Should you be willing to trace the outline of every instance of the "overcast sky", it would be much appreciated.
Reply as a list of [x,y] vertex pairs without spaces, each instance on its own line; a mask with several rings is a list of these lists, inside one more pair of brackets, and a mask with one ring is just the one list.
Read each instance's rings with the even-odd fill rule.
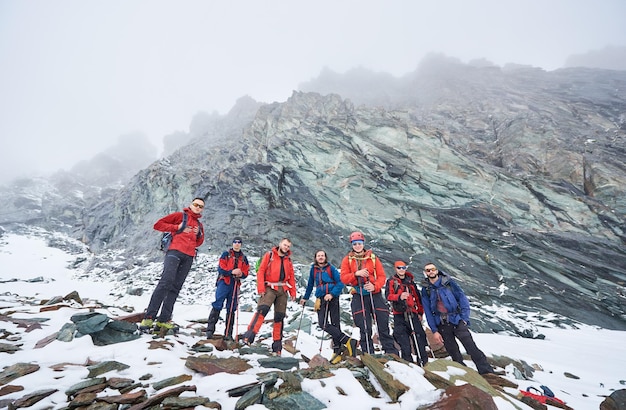
[[191,118],[199,111],[226,113],[240,96],[248,95],[262,102],[285,101],[299,84],[318,75],[324,66],[340,73],[359,66],[400,76],[414,70],[425,53],[440,52],[465,61],[483,57],[499,65],[511,62],[538,66],[550,71],[561,67],[569,55],[615,46],[626,46],[626,1],[620,0],[494,0],[424,1],[336,0],[296,1],[292,0],[200,1],[111,0],[101,1],[0,0],[0,184],[23,172],[34,173],[70,168],[78,159],[87,159],[114,144],[120,135],[141,130],[162,150],[162,137],[175,131],[188,131]]

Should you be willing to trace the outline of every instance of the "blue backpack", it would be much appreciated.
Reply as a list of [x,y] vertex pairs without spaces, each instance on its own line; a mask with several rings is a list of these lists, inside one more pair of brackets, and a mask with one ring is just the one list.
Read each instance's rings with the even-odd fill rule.
[[[167,252],[171,243],[174,235],[170,232],[164,232],[161,237],[160,244],[160,251]],[[180,233],[186,228],[188,216],[186,212],[182,212],[183,216],[182,224],[180,229],[175,232],[176,235]],[[198,239],[203,233],[203,227],[202,223],[198,221],[200,228],[197,234]]]

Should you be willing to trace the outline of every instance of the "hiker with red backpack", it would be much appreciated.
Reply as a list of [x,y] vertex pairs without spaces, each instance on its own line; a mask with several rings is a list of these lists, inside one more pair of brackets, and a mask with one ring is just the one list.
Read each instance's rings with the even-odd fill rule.
[[196,197],[191,202],[189,207],[184,208],[182,212],[176,212],[159,219],[154,225],[154,230],[172,233],[171,242],[165,255],[162,275],[152,295],[143,319],[140,325],[141,329],[150,329],[154,325],[161,329],[171,329],[175,326],[171,321],[175,302],[190,270],[198,248],[204,241],[204,231],[200,220],[205,203],[204,198]]
[[382,292],[386,282],[385,272],[381,262],[371,250],[365,250],[364,245],[365,238],[363,234],[357,231],[352,233],[349,238],[352,248],[342,261],[340,273],[341,281],[346,285],[351,287],[350,293],[352,294],[351,307],[354,322],[360,331],[360,345],[363,353],[374,354],[373,335],[373,323],[375,323],[383,350],[388,354],[399,354],[389,330],[389,309]]
[[475,364],[480,375],[494,372],[485,355],[476,345],[469,330],[470,322],[470,307],[468,299],[459,285],[443,271],[439,271],[433,263],[427,262],[423,271],[425,278],[422,284],[421,297],[427,321],[435,339],[439,343],[443,343],[446,350],[454,361],[465,366],[456,338],[460,341]]
[[422,325],[422,319],[424,312],[418,288],[414,281],[414,275],[407,270],[407,264],[401,260],[394,262],[395,274],[387,280],[386,291],[387,300],[391,303],[394,327],[393,336],[400,346],[401,356],[406,361],[413,362],[411,343],[414,346],[417,358],[418,365],[423,366],[428,362],[428,356],[426,352],[427,340],[425,332]]
[[306,291],[300,302],[303,306],[309,298],[315,284],[315,295],[316,299],[315,308],[317,312],[319,326],[331,336],[333,344],[334,353],[330,360],[331,363],[335,364],[342,360],[342,352],[349,356],[356,356],[356,349],[357,341],[351,338],[340,330],[340,312],[339,297],[345,287],[341,281],[340,274],[336,267],[330,263],[324,250],[318,250],[315,254],[313,263],[310,270]]
[[208,317],[206,335],[206,339],[212,339],[214,334],[216,325],[225,302],[226,302],[226,325],[224,335],[224,340],[233,340],[232,335],[238,304],[239,291],[241,282],[240,281],[248,276],[249,272],[249,263],[247,257],[242,251],[242,238],[238,236],[232,240],[232,247],[228,250],[222,253],[218,262],[218,277],[216,281],[215,301],[211,304],[212,308]]
[[280,356],[282,349],[283,327],[287,304],[289,297],[295,301],[296,296],[294,268],[291,258],[291,241],[287,238],[283,238],[278,246],[274,247],[263,256],[257,274],[257,289],[260,296],[256,311],[242,339],[243,343],[249,345],[253,342],[268,312],[273,304],[274,314],[272,336],[273,340],[272,347],[273,354]]

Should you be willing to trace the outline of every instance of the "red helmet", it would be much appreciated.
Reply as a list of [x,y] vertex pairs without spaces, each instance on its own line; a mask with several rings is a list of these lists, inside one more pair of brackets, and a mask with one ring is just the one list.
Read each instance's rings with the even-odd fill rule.
[[352,232],[350,235],[350,242],[357,240],[365,241],[364,236],[361,232],[355,231],[357,232]]

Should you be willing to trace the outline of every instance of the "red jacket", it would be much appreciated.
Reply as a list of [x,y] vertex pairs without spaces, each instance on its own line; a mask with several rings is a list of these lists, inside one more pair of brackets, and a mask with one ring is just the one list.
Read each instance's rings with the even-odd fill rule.
[[[173,235],[169,250],[176,250],[190,256],[196,256],[196,248],[200,246],[204,240],[204,232],[200,231],[200,235],[194,232],[182,232],[177,234],[179,227],[183,220],[183,216],[182,212],[175,212],[160,219],[155,223],[153,228],[158,231],[165,232],[171,232]],[[183,212],[187,213],[187,226],[192,228],[197,226],[200,227],[199,220],[202,214],[197,214],[193,212],[188,208],[184,208]]]
[[234,270],[236,264],[242,273],[241,279],[245,279],[249,273],[249,265],[248,260],[243,252],[236,253],[232,248],[227,251],[223,252],[218,263],[218,281],[223,280],[228,285],[230,285],[232,276],[232,270]]
[[266,292],[267,287],[272,287],[274,288],[282,286],[285,291],[290,294],[292,298],[296,298],[295,277],[293,264],[290,258],[291,252],[289,251],[283,258],[284,273],[285,275],[284,280],[280,281],[281,263],[281,257],[278,253],[278,247],[274,247],[264,255],[260,264],[257,274],[257,289],[260,294]]
[[368,294],[368,292],[362,289],[355,274],[356,271],[364,268],[368,268],[369,276],[362,284],[368,281],[372,282],[375,287],[373,293],[380,293],[386,282],[386,276],[382,264],[378,258],[373,254],[371,250],[366,250],[362,255],[358,255],[351,250],[342,261],[340,275],[341,281],[346,285],[354,287],[357,292],[363,290],[363,294]]
[[407,291],[411,294],[406,300],[407,309],[421,317],[424,313],[424,309],[422,305],[418,289],[414,281],[414,277],[411,273],[407,271],[403,280],[396,274],[387,281],[386,290],[386,296],[388,301],[392,302],[392,308],[393,314],[403,314],[404,310],[399,309],[399,304],[401,301],[400,296],[403,292]]

